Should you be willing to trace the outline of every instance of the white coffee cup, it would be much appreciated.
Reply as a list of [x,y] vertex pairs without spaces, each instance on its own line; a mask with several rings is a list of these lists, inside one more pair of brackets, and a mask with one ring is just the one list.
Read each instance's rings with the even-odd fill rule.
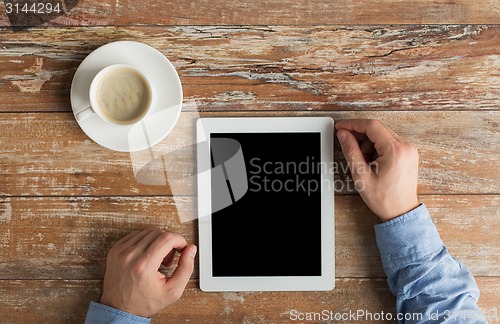
[[127,64],[113,64],[102,69],[92,80],[89,92],[90,106],[81,111],[76,114],[76,119],[80,121],[84,120],[96,114],[103,120],[111,125],[120,126],[128,126],[138,123],[146,117],[152,108],[155,98],[155,94],[148,78],[136,68]]

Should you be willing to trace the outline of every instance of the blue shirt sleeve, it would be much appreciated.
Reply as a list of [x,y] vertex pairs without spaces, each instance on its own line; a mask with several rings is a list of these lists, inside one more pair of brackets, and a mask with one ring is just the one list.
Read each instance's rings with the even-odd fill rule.
[[478,306],[479,290],[471,273],[465,266],[451,256],[444,245],[425,205],[421,203],[419,207],[401,216],[384,223],[375,225],[376,238],[382,261],[390,289],[396,297],[396,309],[399,314],[408,314],[406,322],[401,319],[400,323],[419,323],[423,322],[448,323],[487,323]]
[[112,307],[108,306],[95,302],[91,302],[86,317],[85,324],[112,324],[135,324],[140,323],[149,324],[151,319],[143,317],[130,314]]

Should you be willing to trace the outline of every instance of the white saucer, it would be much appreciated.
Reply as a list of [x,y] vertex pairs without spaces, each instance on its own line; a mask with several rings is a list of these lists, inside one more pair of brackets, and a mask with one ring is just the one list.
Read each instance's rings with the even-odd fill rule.
[[71,89],[71,104],[74,115],[90,106],[89,93],[90,84],[95,75],[106,66],[119,63],[129,64],[135,67],[148,77],[156,94],[155,103],[148,115],[139,123],[129,126],[114,126],[106,122],[96,115],[77,122],[84,132],[95,142],[109,149],[124,152],[136,151],[148,148],[160,142],[173,128],[179,117],[182,106],[182,88],[180,80],[174,67],[166,57],[157,50],[150,46],[142,43],[130,41],[120,41],[107,44],[95,50],[84,59],[78,68],[73,79]]

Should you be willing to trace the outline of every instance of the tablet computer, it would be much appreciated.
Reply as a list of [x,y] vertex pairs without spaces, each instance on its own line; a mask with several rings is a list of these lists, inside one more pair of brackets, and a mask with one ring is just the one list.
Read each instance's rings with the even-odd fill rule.
[[198,203],[200,288],[204,291],[302,291],[333,290],[335,281],[333,145],[333,119],[326,117],[299,117],[263,118],[200,118],[197,122]]

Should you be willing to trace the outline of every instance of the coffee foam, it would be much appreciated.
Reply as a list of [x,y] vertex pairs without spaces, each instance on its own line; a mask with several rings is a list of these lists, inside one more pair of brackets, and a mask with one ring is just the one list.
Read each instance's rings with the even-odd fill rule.
[[100,108],[102,114],[112,122],[120,124],[130,124],[135,122],[142,118],[147,113],[151,100],[151,94],[147,82],[144,77],[131,68],[127,67],[120,67],[110,71],[102,77],[97,88],[97,103]]

